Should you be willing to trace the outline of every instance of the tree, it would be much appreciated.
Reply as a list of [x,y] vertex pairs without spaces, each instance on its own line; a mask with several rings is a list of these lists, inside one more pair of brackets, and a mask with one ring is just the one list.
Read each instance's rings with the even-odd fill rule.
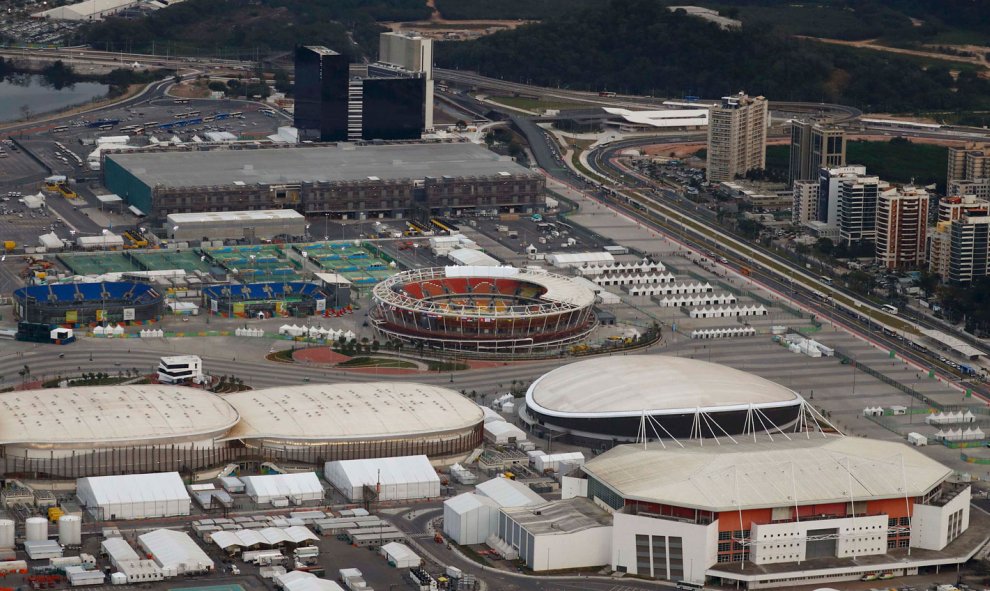
[[275,70],[274,77],[274,86],[276,91],[283,93],[287,95],[291,95],[293,88],[287,72],[283,69],[280,68]]
[[815,246],[815,250],[820,254],[824,256],[829,257],[834,254],[835,246],[833,239],[827,238],[821,238],[816,242]]
[[231,89],[225,83],[218,81],[211,81],[208,83],[208,87],[211,91],[220,92],[225,92]]

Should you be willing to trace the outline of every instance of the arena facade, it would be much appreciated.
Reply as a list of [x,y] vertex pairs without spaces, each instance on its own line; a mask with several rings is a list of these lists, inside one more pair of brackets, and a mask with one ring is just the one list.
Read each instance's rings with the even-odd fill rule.
[[228,284],[205,287],[202,291],[202,304],[210,314],[218,315],[231,318],[236,317],[245,318],[263,314],[268,317],[285,315],[308,316],[324,312],[327,308],[328,296],[320,286],[313,282],[265,282],[236,285]]
[[598,323],[593,312],[595,296],[591,290],[569,278],[541,271],[503,267],[451,267],[416,269],[398,274],[377,284],[372,291],[373,304],[369,318],[381,336],[415,345],[420,343],[429,348],[468,354],[499,356],[558,350],[585,340]]
[[95,282],[28,286],[13,291],[16,316],[23,322],[76,326],[105,322],[118,323],[140,323],[159,320],[163,315],[165,307],[164,295],[151,284],[132,282]]
[[195,388],[159,384],[80,387],[0,393],[0,464],[5,474],[60,478],[163,471],[186,472],[224,466],[230,463],[265,461],[322,465],[326,461],[425,454],[439,464],[456,462],[482,443],[484,415],[480,407],[454,391],[416,382],[305,385],[247,391],[223,397]]
[[530,213],[545,209],[545,178],[508,158],[472,143],[404,143],[387,145],[343,145],[323,144],[262,147],[242,147],[132,150],[105,155],[102,167],[104,186],[153,219],[163,221],[169,214],[248,210],[293,209],[305,215],[331,214],[336,217],[405,217],[418,208],[440,215],[454,215],[465,212]]
[[540,433],[565,433],[572,441],[596,447],[603,443],[635,441],[642,438],[644,429],[646,439],[712,437],[786,428],[794,425],[802,411],[804,400],[798,393],[763,378],[722,365],[686,358],[658,355],[630,355],[587,359],[558,368],[537,379],[529,388],[519,414],[532,431]]

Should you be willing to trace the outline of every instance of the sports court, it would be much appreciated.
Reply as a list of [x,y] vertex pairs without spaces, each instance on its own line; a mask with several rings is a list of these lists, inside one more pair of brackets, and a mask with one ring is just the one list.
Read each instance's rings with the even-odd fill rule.
[[143,270],[123,252],[107,252],[105,253],[95,253],[59,254],[56,258],[74,274],[79,275],[98,275],[112,273],[119,273]]
[[313,261],[326,271],[341,274],[356,285],[372,285],[396,273],[390,266],[388,262],[376,256],[365,247],[349,242],[314,242],[293,245],[294,249],[300,252],[305,251],[309,259]]
[[253,245],[249,246],[235,246],[207,249],[203,251],[208,259],[223,267],[229,272],[237,276],[239,280],[246,282],[292,281],[299,279],[299,263],[288,258],[280,246],[276,245]]
[[198,251],[190,250],[184,250],[179,252],[164,250],[149,250],[147,251],[133,251],[127,254],[139,265],[142,270],[154,271],[180,269],[190,272],[197,270],[209,273],[210,264],[202,259],[202,255]]

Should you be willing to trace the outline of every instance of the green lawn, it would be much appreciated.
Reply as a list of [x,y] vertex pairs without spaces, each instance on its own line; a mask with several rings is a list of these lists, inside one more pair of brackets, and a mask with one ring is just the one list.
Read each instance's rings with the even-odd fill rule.
[[[940,190],[944,190],[946,181],[947,147],[917,143],[896,139],[888,142],[868,141],[849,141],[847,148],[847,163],[865,165],[868,173],[877,175],[883,180],[895,183],[909,183],[913,179],[915,184],[922,186],[937,182]],[[789,146],[783,145],[767,146],[767,168],[786,171],[789,164]]]
[[415,369],[418,367],[415,363],[399,359],[376,357],[355,357],[344,362],[338,364],[337,367],[346,368],[363,368],[367,367],[390,368]]

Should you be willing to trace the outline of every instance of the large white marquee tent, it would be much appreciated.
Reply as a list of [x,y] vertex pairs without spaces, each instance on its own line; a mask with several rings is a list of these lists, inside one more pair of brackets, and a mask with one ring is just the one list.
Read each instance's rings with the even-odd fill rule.
[[191,501],[181,478],[177,472],[77,478],[77,493],[80,503],[99,518],[108,520],[137,519],[189,515]]
[[436,498],[440,496],[440,479],[426,455],[413,456],[354,460],[346,460],[327,462],[325,466],[325,479],[352,501],[357,501],[363,498],[363,487],[367,486],[378,491],[378,500],[398,500]]
[[246,492],[250,497],[258,503],[267,503],[275,499],[288,499],[294,504],[301,504],[306,501],[321,501],[324,497],[324,491],[315,472],[299,472],[301,473],[280,474],[242,477]]

